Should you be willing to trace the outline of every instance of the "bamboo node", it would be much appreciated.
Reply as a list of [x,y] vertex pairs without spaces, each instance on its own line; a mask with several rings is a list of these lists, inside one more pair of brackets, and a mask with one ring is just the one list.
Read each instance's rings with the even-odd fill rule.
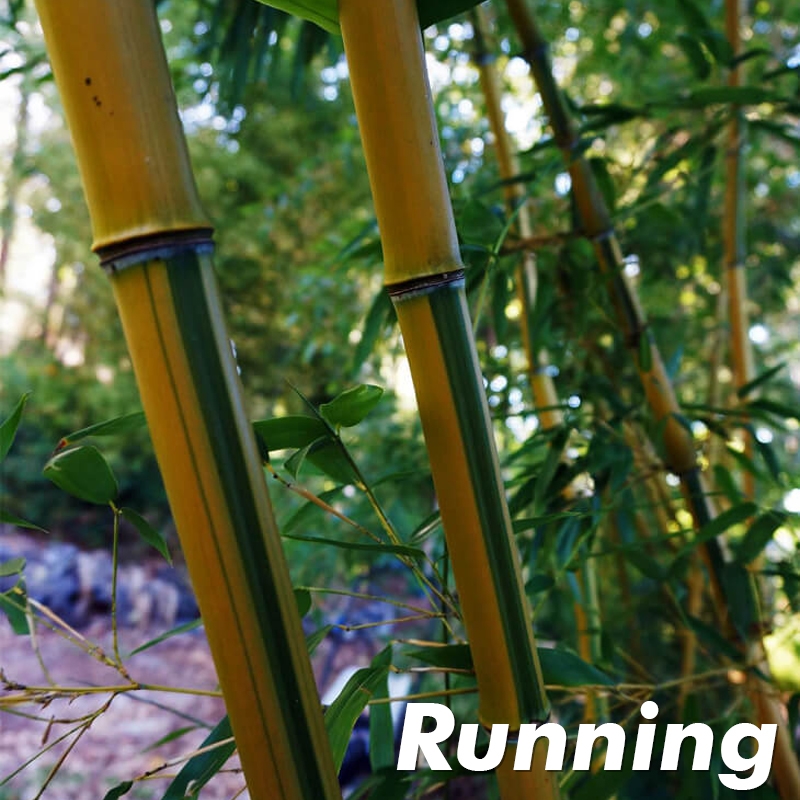
[[197,229],[171,231],[129,239],[96,249],[102,267],[108,274],[112,275],[146,261],[169,258],[183,251],[190,250],[195,252],[208,253],[213,251],[212,228],[199,228]]

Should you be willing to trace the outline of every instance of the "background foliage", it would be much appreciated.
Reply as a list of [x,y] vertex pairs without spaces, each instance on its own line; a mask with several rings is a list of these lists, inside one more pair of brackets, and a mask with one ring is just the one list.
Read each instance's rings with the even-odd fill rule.
[[[748,2],[743,21],[745,88],[735,97],[724,88],[730,59],[721,25],[722,3],[671,0],[658,7],[635,0],[536,3],[540,24],[553,44],[554,68],[580,123],[584,145],[614,216],[634,279],[721,502],[736,508],[744,471],[755,473],[759,511],[780,510],[780,522],[768,534],[763,572],[779,629],[796,629],[800,604],[800,508],[799,297],[800,6],[776,0]],[[664,599],[684,597],[680,570],[673,569],[691,521],[657,455],[642,463],[641,431],[657,441],[625,343],[616,330],[590,247],[579,238],[569,184],[502,3],[488,3],[509,128],[521,151],[521,180],[533,208],[539,276],[536,321],[539,347],[548,351],[567,417],[563,431],[543,432],[537,426],[524,367],[513,281],[516,260],[474,60],[473,18],[466,14],[425,30],[433,89],[485,377],[540,637],[577,648],[573,601],[583,602],[574,575],[588,557],[597,562],[603,637],[592,661],[620,680],[637,675],[658,686],[680,670],[677,642],[683,622]],[[356,382],[384,384],[389,390],[374,412],[342,437],[403,541],[422,544],[445,573],[445,555],[435,529],[435,503],[392,310],[380,290],[380,248],[340,43],[320,30],[254,3],[163,2],[158,7],[201,195],[216,229],[218,275],[253,420],[309,412],[302,395],[316,408]],[[19,107],[0,164],[4,177],[0,304],[25,304],[24,322],[0,351],[0,405],[4,417],[24,391],[33,392],[14,447],[2,465],[2,508],[83,545],[96,544],[94,511],[54,490],[40,469],[63,434],[140,407],[107,281],[89,251],[91,236],[68,139],[31,8],[15,2],[4,11],[0,71],[4,89]],[[743,101],[746,119],[747,267],[756,373],[769,377],[753,394],[735,395],[726,358],[722,242],[724,127],[734,98]],[[168,530],[169,515],[145,431],[110,440],[104,450],[120,481],[122,499]],[[351,586],[358,577],[397,562],[393,557],[286,540],[296,582]],[[296,479],[356,521],[371,519],[366,493],[307,464],[293,477],[274,456],[272,464],[288,482]],[[343,526],[331,515],[273,482],[273,496],[285,531],[340,540]],[[54,250],[53,268],[39,295],[29,295],[21,241],[35,233]],[[704,719],[726,705],[727,687],[719,686],[693,697],[686,715]],[[624,796],[694,796],[707,790],[686,779],[679,795],[638,776]],[[783,689],[797,691],[798,640],[780,636]],[[704,647],[698,673],[719,664],[721,644],[697,621]],[[758,440],[752,462],[741,455],[743,409]],[[569,694],[557,699],[564,724],[579,720],[582,704]],[[657,476],[658,497],[645,490],[648,474]],[[731,524],[734,542],[746,530]]]

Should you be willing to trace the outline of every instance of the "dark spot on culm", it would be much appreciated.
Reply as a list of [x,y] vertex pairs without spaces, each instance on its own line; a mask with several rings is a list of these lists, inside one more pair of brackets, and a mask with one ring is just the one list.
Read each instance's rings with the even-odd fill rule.
[[92,80],[90,77],[86,77],[84,81],[84,82],[86,86],[90,86],[92,84]]

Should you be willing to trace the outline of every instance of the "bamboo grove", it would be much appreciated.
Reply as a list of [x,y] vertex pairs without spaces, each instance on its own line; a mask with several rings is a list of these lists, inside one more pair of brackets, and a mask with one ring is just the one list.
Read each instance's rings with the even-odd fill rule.
[[[397,532],[350,453],[340,430],[360,423],[379,395],[370,386],[339,397],[365,408],[351,417],[305,399],[307,416],[250,423],[214,271],[212,230],[198,196],[154,9],[138,0],[35,0],[93,222],[93,248],[111,284],[153,444],[204,623],[250,797],[319,800],[342,796],[337,777],[349,732],[371,695],[375,748],[388,673],[408,670],[409,649],[390,666],[386,650],[342,693],[342,702],[323,714],[282,541],[266,485],[267,474],[333,518],[348,519],[337,502],[294,485],[305,461],[339,484],[351,483],[366,496],[384,531],[371,545],[412,574],[434,609],[441,641],[423,641],[425,666],[410,669],[433,679],[416,696],[443,699],[488,732],[507,723],[513,736],[490,790],[504,800],[640,796],[631,757],[619,774],[603,770],[604,752],[597,748],[589,772],[546,770],[544,745],[537,747],[530,770],[514,770],[515,735],[523,724],[621,722],[635,732],[637,707],[653,693],[678,723],[722,717],[778,726],[768,797],[800,798],[795,714],[770,673],[765,640],[772,631],[775,599],[762,550],[789,516],[763,506],[754,419],[788,408],[759,399],[773,372],[759,376],[749,338],[746,157],[747,107],[766,102],[765,89],[749,86],[741,36],[742,12],[738,0],[727,0],[719,26],[690,0],[679,4],[702,45],[685,45],[700,75],[712,74],[696,62],[714,60],[720,85],[683,94],[701,110],[719,108],[708,129],[699,184],[714,177],[716,140],[724,142],[718,335],[706,405],[696,404],[720,444],[700,450],[678,370],[663,352],[625,257],[625,228],[608,199],[608,173],[589,155],[598,117],[609,140],[630,120],[654,114],[655,105],[581,108],[560,88],[536,6],[531,0],[358,0],[277,2],[237,9],[245,40],[256,34],[275,44],[264,26],[293,13],[322,28],[343,51],[379,234],[383,289],[366,318],[374,346],[396,319],[410,373],[435,495],[432,518],[406,539]],[[475,184],[497,204],[481,206],[495,238],[488,246],[470,244],[461,189],[447,182],[447,140],[439,132],[443,114],[430,87],[423,27],[461,19],[486,121],[484,159],[498,179]],[[517,353],[526,405],[538,421],[528,439],[511,437],[487,399],[487,360],[498,344]],[[505,118],[503,67],[517,52],[527,64],[548,136],[518,153]],[[373,759],[373,796],[437,796],[438,781],[391,775],[391,741]],[[602,389],[589,398],[591,424],[568,402],[576,350]],[[648,634],[635,621],[656,613],[673,645],[666,646],[670,677],[648,665]],[[598,310],[616,353],[585,336],[569,341],[577,320]],[[539,171],[568,175],[567,202],[541,195]],[[291,481],[280,476],[269,456],[296,447]],[[681,797],[709,791],[686,767]],[[728,357],[733,396],[723,397],[716,376]],[[724,446],[733,424],[744,436],[741,447]],[[633,620],[624,643],[613,612]],[[542,648],[543,628],[566,640]],[[643,578],[652,608],[640,612]],[[776,94],[772,106],[793,108],[785,96]],[[568,217],[570,231],[551,220]]]

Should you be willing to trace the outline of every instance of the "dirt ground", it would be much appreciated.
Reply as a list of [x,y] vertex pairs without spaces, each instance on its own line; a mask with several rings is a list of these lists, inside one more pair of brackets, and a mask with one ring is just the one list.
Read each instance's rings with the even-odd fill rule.
[[[225,714],[221,698],[168,692],[137,691],[116,696],[108,709],[98,716],[63,763],[41,796],[47,800],[101,800],[110,788],[189,753],[200,744],[209,731]],[[26,704],[13,707],[16,713],[0,713],[0,782],[22,764],[34,759],[24,770],[0,787],[0,800],[34,800],[74,736],[55,742],[75,726],[74,721],[100,708],[110,695],[103,693],[37,705]],[[28,636],[15,636],[4,618],[0,618],[0,665],[6,681],[35,686],[57,685],[75,687],[120,685],[125,680],[72,640],[42,628],[38,640],[41,663]],[[124,660],[133,680],[168,687],[216,690],[216,673],[204,636],[198,631],[172,639]],[[237,763],[230,762],[229,771],[219,775],[201,794],[210,800],[248,799]],[[124,797],[139,800],[161,797],[168,783],[166,776],[177,774],[180,764],[157,773],[159,777],[139,783]],[[98,622],[81,634],[111,654],[110,634],[105,623]],[[150,638],[149,632],[121,630],[121,648],[124,654]],[[157,747],[152,746],[172,732],[191,728],[181,737]],[[0,693],[0,698],[15,695],[14,691]]]

